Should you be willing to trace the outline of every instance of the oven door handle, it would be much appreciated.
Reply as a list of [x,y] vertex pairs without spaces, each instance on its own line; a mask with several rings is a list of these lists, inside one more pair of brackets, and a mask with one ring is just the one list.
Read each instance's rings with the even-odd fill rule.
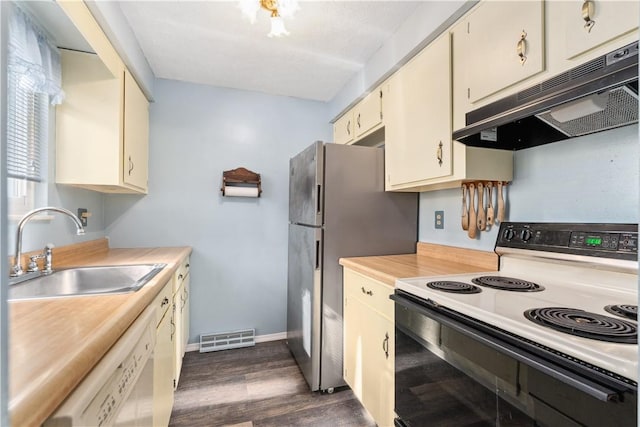
[[[409,310],[417,312],[457,331],[494,349],[554,378],[587,394],[601,401],[617,401],[624,392],[629,389],[616,390],[592,381],[585,377],[546,360],[528,351],[517,347],[467,325],[455,319],[434,310],[427,306],[410,300],[396,293],[389,297],[399,305]],[[442,306],[437,309],[444,309]]]

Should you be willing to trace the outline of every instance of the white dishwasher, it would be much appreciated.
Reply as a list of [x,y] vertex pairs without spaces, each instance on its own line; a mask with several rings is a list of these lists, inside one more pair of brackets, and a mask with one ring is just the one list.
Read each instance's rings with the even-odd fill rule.
[[150,306],[143,312],[56,411],[42,426],[47,427],[114,427],[152,427],[153,415],[153,363],[152,354],[155,344],[156,331],[154,306]]

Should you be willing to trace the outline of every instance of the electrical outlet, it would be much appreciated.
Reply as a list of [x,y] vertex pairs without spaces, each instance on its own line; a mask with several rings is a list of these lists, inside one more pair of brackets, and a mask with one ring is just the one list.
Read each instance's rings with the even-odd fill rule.
[[435,229],[444,229],[444,211],[435,211]]
[[85,227],[88,225],[88,218],[87,209],[83,208],[78,208],[77,211],[77,215],[84,228]]

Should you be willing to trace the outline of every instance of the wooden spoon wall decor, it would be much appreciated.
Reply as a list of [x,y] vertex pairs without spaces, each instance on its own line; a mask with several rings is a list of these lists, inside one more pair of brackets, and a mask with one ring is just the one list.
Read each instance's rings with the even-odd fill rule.
[[[497,181],[470,181],[462,184],[462,206],[461,225],[463,230],[467,232],[468,236],[473,239],[477,236],[479,232],[491,229],[493,225],[504,221],[506,216],[505,205],[505,193],[502,188],[510,183],[509,182]],[[494,204],[494,193],[497,197],[497,201]],[[497,191],[492,190],[497,187]]]

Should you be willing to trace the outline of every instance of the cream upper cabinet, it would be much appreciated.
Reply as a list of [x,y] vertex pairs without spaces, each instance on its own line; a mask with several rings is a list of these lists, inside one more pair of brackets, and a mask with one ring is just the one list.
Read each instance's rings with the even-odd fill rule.
[[335,122],[333,127],[334,135],[334,143],[339,144],[348,144],[354,141],[355,137],[355,131],[353,119],[353,110],[350,110],[342,116]]
[[108,193],[146,193],[148,168],[148,101],[83,2],[61,1],[59,5],[98,54],[62,50],[62,83],[66,98],[56,111],[56,182]]
[[124,160],[126,168],[124,171],[123,181],[124,183],[146,191],[147,187],[148,173],[148,151],[149,127],[148,102],[144,94],[128,71],[125,70],[124,77]]
[[65,100],[56,109],[56,182],[108,193],[147,193],[148,150],[148,101],[125,68],[115,77],[96,54],[62,50],[62,78]]
[[369,131],[381,124],[383,116],[382,109],[383,92],[381,88],[379,88],[370,93],[362,100],[358,103],[354,109],[353,116],[355,124],[356,137],[360,137]]
[[564,59],[572,59],[591,50],[637,30],[640,16],[640,2],[634,1],[590,0],[588,1],[562,1],[550,8],[549,19],[555,19],[559,20],[564,31],[564,40],[560,39],[559,42],[564,41]]
[[383,125],[383,87],[382,85],[371,92],[353,107],[334,122],[334,143],[343,144],[353,144],[377,130]]
[[405,189],[431,179],[451,175],[452,171],[451,76],[450,45],[449,34],[445,34],[434,41],[390,78],[384,104],[386,190]]
[[484,1],[464,19],[466,37],[457,37],[456,48],[461,48],[465,51],[464,76],[467,85],[466,89],[469,102],[474,103],[505,88],[529,78],[543,71],[545,66],[544,47],[544,6],[542,0],[535,1]]
[[345,268],[344,273],[344,332],[343,336],[344,344],[344,379],[379,426],[392,426],[394,417],[394,335],[394,304],[388,297],[394,292],[392,287]]

